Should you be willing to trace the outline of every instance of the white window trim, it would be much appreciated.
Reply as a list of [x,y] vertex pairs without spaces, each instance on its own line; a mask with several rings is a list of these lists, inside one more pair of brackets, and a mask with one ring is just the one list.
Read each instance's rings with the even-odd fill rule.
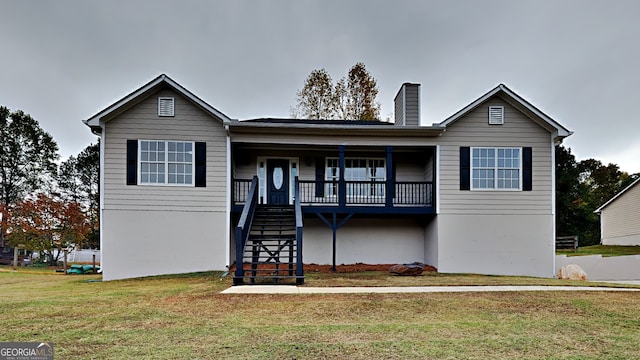
[[[469,173],[470,179],[470,191],[487,191],[510,192],[515,192],[522,191],[523,183],[523,147],[519,147],[515,146],[511,147],[492,147],[483,146],[479,147],[470,147],[470,160],[469,158],[470,165],[470,169]],[[519,149],[520,153],[519,160],[519,188],[498,188],[498,178],[497,173],[498,169],[497,149]],[[495,172],[494,181],[494,188],[478,188],[474,187],[473,180],[473,172],[474,168],[473,163],[473,153],[474,149],[492,149],[496,151],[495,165],[494,168]]]
[[[267,204],[267,188],[266,184],[267,160],[282,159],[289,160],[289,201],[290,206],[294,204],[295,192],[294,183],[295,185],[295,177],[292,170],[295,164],[296,174],[300,179],[300,166],[298,157],[261,156],[260,156],[256,158],[256,174],[258,174],[258,202],[261,204]],[[259,166],[263,163],[264,167]]]
[[[369,169],[369,161],[371,160],[382,161],[384,164],[384,175],[382,179],[377,181],[387,181],[387,165],[386,158],[374,157],[345,157],[344,160],[363,160],[367,161],[367,169]],[[347,198],[384,198],[385,194],[386,188],[383,188],[383,193],[379,195],[365,196],[367,195],[353,195],[347,194]],[[338,160],[339,163],[339,157],[325,157],[325,181],[335,181],[327,174],[328,162],[330,160]],[[338,193],[330,195],[325,187],[325,197],[336,197]],[[345,178],[345,181],[369,181],[367,180],[349,180]],[[340,178],[340,173],[338,168],[338,182]],[[371,173],[367,170],[367,177]],[[327,186],[327,184],[324,185]]]
[[[488,109],[488,124],[491,125],[503,125],[504,123],[504,107],[502,106],[489,106]],[[500,117],[498,118],[492,116],[492,112],[497,110],[501,111],[500,112]]]
[[[179,187],[195,187],[195,141],[175,140],[168,140],[146,139],[138,139],[137,160],[137,184],[143,186],[156,186]],[[141,143],[145,141],[152,142],[165,142],[165,183],[153,183],[145,182],[147,183],[141,181],[141,152],[142,150]],[[191,164],[192,170],[191,183],[181,184],[177,184],[169,183],[168,164],[169,164],[168,155],[168,143],[171,142],[191,143],[193,152]]]
[[[175,102],[174,97],[158,97],[158,116],[161,117],[174,117],[175,113]],[[164,114],[161,110],[161,105],[164,101],[168,101],[169,99],[171,103],[170,114]]]

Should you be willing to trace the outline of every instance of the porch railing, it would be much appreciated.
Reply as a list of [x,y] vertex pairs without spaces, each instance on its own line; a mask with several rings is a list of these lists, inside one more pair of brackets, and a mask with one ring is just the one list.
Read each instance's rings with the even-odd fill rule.
[[258,193],[258,180],[257,176],[254,176],[250,183],[247,194],[244,198],[245,204],[235,231],[236,253],[236,267],[234,279],[234,284],[242,283],[244,275],[243,262],[244,249],[248,239],[254,216],[257,205]]
[[[234,179],[233,184],[233,194],[234,204],[243,204],[246,202],[252,182],[252,179],[247,180],[245,179]],[[257,195],[257,188],[256,193]],[[256,178],[258,177],[253,177]]]
[[[344,196],[343,203],[347,206],[412,206],[416,207],[433,206],[434,187],[432,181],[414,182],[395,182],[392,187],[392,201],[387,203],[387,181],[344,181]],[[340,206],[340,182],[329,180],[318,182],[314,180],[298,180],[295,199],[299,199],[302,206]],[[244,204],[247,200],[251,180],[234,179],[233,200],[235,205]]]

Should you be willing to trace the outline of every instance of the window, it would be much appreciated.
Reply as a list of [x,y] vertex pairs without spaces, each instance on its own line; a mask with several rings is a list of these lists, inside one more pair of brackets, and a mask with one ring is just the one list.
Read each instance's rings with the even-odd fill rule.
[[[344,179],[351,184],[347,184],[347,196],[384,196],[386,175],[385,160],[381,159],[345,158]],[[336,158],[326,158],[326,165],[325,178],[329,183],[326,184],[325,194],[331,196],[337,194],[338,181],[340,176],[339,160]]]
[[522,174],[521,148],[471,148],[472,155],[472,189],[507,189],[520,190]]
[[490,125],[500,125],[504,124],[504,107],[502,106],[489,106],[489,121],[488,121]]
[[194,185],[194,142],[172,141],[161,141],[139,140],[139,160],[139,184],[180,185]]
[[174,115],[174,98],[172,97],[159,97],[158,100],[158,116],[165,117],[173,117]]

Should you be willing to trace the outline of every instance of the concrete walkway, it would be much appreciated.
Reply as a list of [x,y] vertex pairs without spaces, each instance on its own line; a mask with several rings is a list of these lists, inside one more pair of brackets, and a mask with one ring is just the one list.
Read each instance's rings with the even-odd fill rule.
[[310,287],[287,285],[242,285],[238,286],[233,286],[221,292],[223,294],[328,294],[369,293],[443,293],[466,292],[484,292],[529,291],[624,291],[639,292],[640,289],[624,288],[616,288],[601,286],[595,287],[561,286],[432,286],[410,287]]

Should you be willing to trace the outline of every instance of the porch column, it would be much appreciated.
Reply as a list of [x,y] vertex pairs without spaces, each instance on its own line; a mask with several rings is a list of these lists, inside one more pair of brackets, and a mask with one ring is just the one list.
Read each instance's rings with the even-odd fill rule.
[[346,186],[344,174],[345,166],[345,154],[344,156],[345,149],[345,145],[339,145],[339,176],[338,193],[338,197],[339,207],[346,207]]
[[393,177],[393,150],[392,146],[386,146],[386,187],[385,191],[386,197],[385,207],[393,207],[393,201],[395,186],[395,180]]

